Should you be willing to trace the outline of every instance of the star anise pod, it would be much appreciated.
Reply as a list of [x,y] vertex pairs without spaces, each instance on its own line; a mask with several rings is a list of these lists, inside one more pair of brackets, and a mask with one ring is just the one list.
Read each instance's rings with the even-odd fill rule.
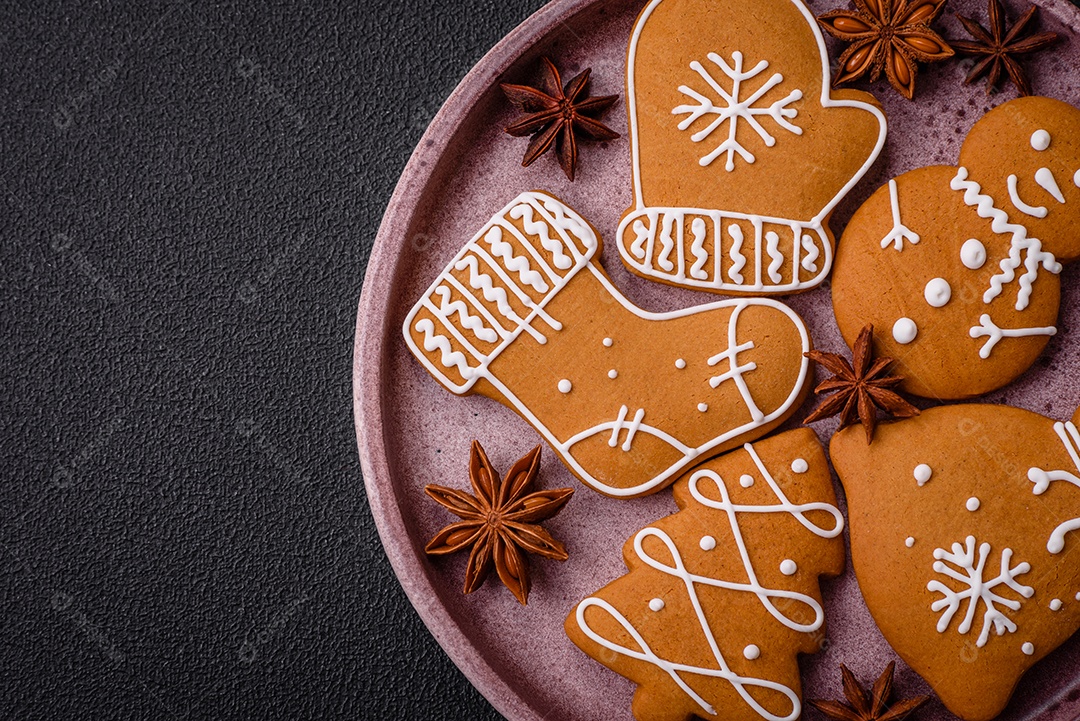
[[554,146],[561,167],[570,180],[574,181],[578,155],[578,133],[593,139],[606,141],[620,138],[618,134],[593,117],[608,109],[620,96],[589,97],[585,92],[592,69],[586,69],[563,87],[559,72],[551,60],[545,57],[541,59],[545,71],[539,88],[502,83],[501,88],[512,103],[528,114],[504,130],[514,137],[532,136],[522,163],[526,168]]
[[872,442],[878,419],[878,408],[891,418],[907,418],[920,414],[919,410],[891,389],[903,382],[903,377],[886,374],[887,369],[894,359],[885,357],[873,359],[873,325],[867,325],[860,333],[854,346],[853,364],[837,354],[814,351],[806,353],[807,357],[832,372],[835,376],[820,383],[814,391],[819,394],[834,393],[806,418],[805,423],[810,423],[839,414],[841,419],[840,430],[861,421],[865,429],[868,443]]
[[871,82],[876,81],[884,71],[893,87],[909,100],[913,97],[919,62],[928,63],[946,59],[955,55],[949,44],[928,26],[942,13],[946,0],[855,0],[856,11],[835,10],[818,17],[819,22],[830,35],[850,44],[838,60],[839,67],[833,81],[834,86],[853,81],[869,73]]
[[967,55],[982,56],[966,77],[965,83],[969,84],[988,72],[987,95],[996,88],[1004,72],[1022,96],[1032,95],[1030,84],[1025,72],[1014,56],[1033,53],[1044,49],[1057,42],[1060,36],[1052,32],[1024,35],[1025,31],[1037,13],[1038,7],[1033,5],[1020,17],[1012,27],[1007,29],[1004,10],[999,0],[988,0],[989,31],[973,19],[955,14],[975,41],[954,41],[953,44],[957,51]]
[[574,494],[572,488],[527,493],[539,473],[541,450],[539,445],[516,462],[502,480],[492,466],[479,442],[472,441],[469,472],[473,494],[437,485],[426,485],[425,492],[435,501],[462,519],[441,530],[426,546],[426,553],[433,555],[445,555],[471,547],[463,593],[469,594],[481,586],[493,566],[501,580],[522,604],[526,604],[530,585],[526,560],[522,551],[561,561],[568,559],[565,547],[535,522],[554,517]]
[[808,704],[835,721],[901,721],[928,702],[930,697],[925,695],[899,701],[889,706],[895,662],[891,662],[875,683],[868,695],[848,668],[841,663],[840,667],[843,675],[844,693],[850,705],[844,704],[838,701],[809,700]]

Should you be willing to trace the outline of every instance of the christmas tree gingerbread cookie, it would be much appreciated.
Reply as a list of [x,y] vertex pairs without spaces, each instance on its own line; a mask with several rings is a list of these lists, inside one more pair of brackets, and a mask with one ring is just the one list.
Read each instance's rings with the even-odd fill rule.
[[634,306],[614,287],[598,263],[601,241],[595,230],[574,211],[544,192],[523,193],[492,218],[447,265],[408,314],[403,329],[407,346],[433,377],[455,394],[479,393],[508,405],[536,428],[575,475],[598,492],[617,497],[640,496],[660,490],[695,463],[768,433],[798,409],[807,392],[809,337],[803,321],[785,305],[766,299],[729,300],[667,313],[651,313]]
[[835,206],[869,169],[883,147],[886,131],[885,117],[871,94],[851,90],[829,90],[829,61],[818,23],[801,0],[755,0],[752,6],[732,0],[653,0],[646,5],[633,30],[628,50],[627,90],[634,198],[620,225],[616,239],[622,259],[632,272],[664,283],[732,295],[791,294],[818,286],[832,266],[834,238],[827,222]]
[[993,404],[934,407],[915,418],[881,425],[869,446],[861,429],[850,428],[833,436],[829,452],[847,493],[853,565],[864,599],[880,630],[900,656],[930,684],[947,708],[967,721],[986,721],[1001,713],[1023,673],[1080,629],[1080,567],[1071,554],[1080,544],[1080,412],[1067,424],[1027,411]]
[[1062,265],[1080,258],[1080,110],[1057,100],[1035,97],[1012,100],[989,112],[974,125],[962,147],[958,166],[930,166],[902,174],[878,190],[855,214],[840,241],[833,278],[833,303],[838,326],[850,346],[863,326],[871,323],[881,331],[875,340],[881,353],[897,360],[907,393],[942,399],[961,399],[983,394],[1006,385],[1030,367],[1057,330]]
[[797,654],[819,652],[825,639],[823,604],[818,584],[819,575],[838,575],[844,570],[843,518],[837,507],[825,453],[813,431],[804,428],[777,435],[703,464],[688,472],[673,488],[679,511],[644,528],[626,543],[622,552],[629,572],[582,601],[565,621],[569,638],[587,654],[638,685],[631,708],[638,721],[688,721],[692,718],[721,718],[727,721],[794,721],[801,713],[801,686]]

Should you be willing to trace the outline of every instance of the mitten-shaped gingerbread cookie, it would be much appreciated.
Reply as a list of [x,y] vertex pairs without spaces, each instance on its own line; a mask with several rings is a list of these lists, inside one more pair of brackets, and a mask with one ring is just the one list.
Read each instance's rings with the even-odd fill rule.
[[639,531],[622,549],[629,572],[581,602],[565,623],[570,639],[590,656],[639,685],[632,703],[637,721],[685,721],[694,716],[732,721],[793,721],[801,713],[801,687],[797,655],[819,651],[825,638],[823,605],[818,584],[819,575],[837,575],[844,570],[843,519],[837,507],[824,451],[812,429],[798,429],[761,441],[694,468],[673,487],[680,511]]
[[624,262],[633,273],[670,284],[728,294],[787,294],[814,288],[831,269],[834,240],[827,221],[834,207],[867,171],[884,145],[886,119],[871,95],[861,92],[829,89],[830,69],[818,22],[800,0],[756,0],[752,3],[721,0],[651,0],[640,15],[629,43],[627,85],[634,201],[622,220],[616,239]]
[[1038,414],[1005,406],[964,405],[933,408],[915,418],[880,426],[870,446],[860,429],[847,429],[834,436],[829,452],[847,493],[853,565],[865,602],[886,639],[906,662],[929,682],[949,710],[969,721],[990,720],[1004,709],[1021,675],[1080,628],[1080,567],[1069,553],[1080,540],[1080,478],[1080,436],[1075,423],[1057,423]]
[[1080,258],[1080,109],[1050,98],[1020,98],[999,106],[976,122],[962,148],[958,167],[932,166],[905,173],[878,190],[856,213],[841,238],[833,279],[833,302],[839,328],[850,346],[867,323],[886,331],[875,337],[881,353],[898,360],[906,391],[926,397],[960,399],[986,393],[1010,383],[1033,363],[1056,330],[1062,264]]
[[792,414],[805,397],[809,335],[801,319],[783,304],[765,299],[730,300],[668,313],[650,313],[637,308],[616,290],[596,261],[601,241],[591,226],[556,198],[537,192],[522,194],[499,213],[458,253],[406,317],[403,336],[413,353],[439,382],[456,394],[477,392],[512,407],[541,433],[576,476],[598,491],[613,496],[638,496],[661,490],[693,463],[765,434]]

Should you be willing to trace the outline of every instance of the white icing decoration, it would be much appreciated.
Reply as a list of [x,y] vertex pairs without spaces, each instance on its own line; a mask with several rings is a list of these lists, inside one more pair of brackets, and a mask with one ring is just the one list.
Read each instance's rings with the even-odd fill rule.
[[512,245],[503,239],[503,229],[499,226],[493,226],[485,236],[485,240],[491,247],[491,255],[502,260],[504,267],[517,273],[522,283],[528,285],[538,292],[542,293],[547,292],[548,286],[542,274],[532,269],[527,258],[523,256],[515,256]]
[[[617,246],[627,265],[643,275],[683,285],[719,291],[764,291],[780,293],[807,289],[818,286],[831,270],[833,250],[824,225],[837,204],[864,176],[883,150],[886,134],[886,121],[882,110],[868,103],[831,97],[830,88],[831,69],[823,37],[815,17],[800,0],[790,0],[792,7],[799,12],[817,44],[821,86],[807,91],[820,94],[820,107],[854,108],[870,114],[877,120],[878,132],[876,141],[861,167],[810,220],[778,218],[725,210],[647,206],[643,193],[639,123],[639,111],[653,115],[655,109],[639,107],[637,96],[637,58],[643,30],[663,0],[650,0],[639,16],[630,39],[627,60],[627,101],[632,157],[634,207],[622,219],[617,234]],[[714,230],[709,234],[716,246],[710,249],[717,269],[710,279],[699,279],[681,269],[675,273],[652,266],[653,245],[661,214],[681,217],[702,215]],[[741,272],[746,262],[739,249],[744,239],[736,220],[752,222],[758,234],[767,222],[793,229],[790,281],[775,286],[762,283],[766,269],[758,267],[746,276]],[[697,103],[686,106],[687,118],[704,117],[714,105],[706,98],[689,94]],[[728,251],[733,264],[721,274],[720,261],[723,251],[724,230],[734,243]],[[815,264],[818,256],[817,248],[804,259],[800,258],[800,250],[815,245],[806,241],[807,236],[817,237],[824,254],[822,262]],[[748,126],[757,120],[748,110],[763,111],[748,105],[740,111]],[[721,113],[730,112],[732,125],[741,115],[722,107],[715,114],[721,125],[725,119]],[[813,277],[801,278],[798,269],[802,260],[806,271],[815,268]],[[734,166],[734,153],[744,157],[732,144],[726,149]],[[764,238],[759,235],[754,238],[760,249],[764,244]],[[785,118],[784,112],[779,112],[777,120]],[[727,93],[732,98],[742,93]]]
[[782,280],[782,274],[778,271],[784,262],[784,256],[779,250],[779,235],[773,231],[766,232],[766,250],[771,260],[768,270],[769,277],[774,283],[779,284]]
[[757,660],[760,656],[760,649],[757,645],[753,644],[748,644],[744,649],[743,654],[745,659],[750,660]]
[[558,390],[564,394],[568,394],[572,389],[572,384],[570,380],[566,379],[563,379],[558,382]]
[[686,368],[686,360],[680,358],[675,361],[675,367],[680,370]]
[[898,187],[895,179],[891,179],[888,184],[890,196],[893,222],[893,226],[889,233],[881,240],[881,248],[885,249],[892,245],[896,251],[902,251],[904,241],[914,244],[919,244],[920,236],[902,223],[898,198]]
[[1049,608],[1053,611],[1058,611],[1062,608],[1063,602],[1059,599],[1055,598],[1050,601]]
[[612,347],[613,343],[613,339],[612,339],[608,337],[603,339],[603,345],[606,347]]
[[[1033,490],[1034,495],[1041,495],[1046,492],[1052,482],[1064,481],[1080,488],[1080,477],[1068,471],[1062,470],[1047,471],[1040,468],[1031,468],[1028,472],[1028,479],[1035,484]],[[1059,422],[1054,424],[1054,429],[1078,471],[1080,471],[1080,432],[1073,422],[1063,423]],[[1060,524],[1053,531],[1047,544],[1047,551],[1056,555],[1064,549],[1066,533],[1080,529],[1080,517]],[[1076,600],[1080,600],[1079,592]]]
[[665,606],[665,602],[659,598],[653,598],[649,603],[649,607],[651,611],[656,612],[662,611]]
[[707,535],[702,537],[699,544],[701,549],[705,551],[710,551],[716,548],[716,539],[711,536]]
[[754,479],[751,475],[745,474],[739,478],[740,485],[744,488],[748,488],[754,485]]
[[914,471],[914,477],[920,487],[926,484],[931,479],[933,472],[931,467],[926,464],[919,464]]
[[732,54],[732,65],[728,65],[724,58],[713,52],[706,56],[733,84],[729,93],[716,77],[696,60],[689,65],[715,94],[717,100],[712,100],[686,85],[679,86],[678,91],[698,104],[681,105],[673,109],[672,115],[687,115],[678,125],[679,130],[686,131],[699,119],[708,114],[718,116],[708,126],[692,135],[691,140],[696,143],[706,140],[725,123],[729,125],[727,138],[712,151],[700,159],[700,165],[707,168],[719,155],[728,154],[725,168],[729,173],[735,169],[734,157],[737,153],[746,163],[754,163],[755,157],[737,139],[740,118],[755,131],[767,147],[774,147],[776,140],[755,118],[768,115],[781,127],[796,135],[802,135],[802,129],[788,121],[797,116],[797,109],[787,107],[802,98],[802,92],[797,89],[766,107],[756,107],[756,103],[773,88],[783,82],[783,76],[776,72],[746,98],[742,97],[742,83],[753,79],[768,68],[769,63],[763,60],[745,72],[742,52],[736,51]]
[[1039,129],[1032,134],[1030,142],[1031,142],[1031,147],[1037,151],[1045,151],[1050,145],[1051,138],[1048,132],[1042,129]]
[[1080,169],[1079,169],[1074,173],[1073,180],[1074,184],[1078,187],[1080,187]]
[[1014,206],[1024,214],[1040,219],[1045,218],[1048,213],[1047,207],[1039,206],[1032,206],[1024,202],[1019,196],[1017,184],[1019,180],[1015,174],[1010,174],[1007,179],[1007,185],[1010,199]]
[[[1028,237],[1026,227],[1009,222],[1008,214],[995,207],[992,197],[982,193],[980,185],[968,179],[968,170],[961,165],[950,185],[953,190],[962,191],[965,204],[975,208],[979,217],[991,220],[992,230],[996,233],[1012,236],[1010,254],[1000,262],[1000,272],[991,278],[991,286],[983,296],[984,303],[988,304],[1002,292],[1003,286],[1016,278],[1016,270],[1023,264],[1026,271],[1019,281],[1020,287],[1017,294],[1016,310],[1023,310],[1029,305],[1032,288],[1041,267],[1051,273],[1060,274],[1062,267],[1050,252],[1044,251],[1040,240]],[[1021,261],[1022,254],[1026,257]]]
[[801,262],[801,267],[808,272],[815,273],[819,270],[816,261],[820,254],[816,244],[813,239],[809,234],[802,234],[801,245],[805,254]]
[[1033,644],[1029,642],[1025,642],[1022,646],[1021,649],[1024,654],[1029,656],[1034,654],[1035,649]]
[[780,565],[780,570],[784,575],[789,576],[794,575],[797,571],[797,564],[792,559],[785,559]]
[[1080,592],[1078,592],[1075,596],[1075,600],[1080,601]]
[[608,375],[609,379],[615,379],[618,377],[618,373],[616,369],[612,369],[608,371]]
[[938,308],[944,307],[951,299],[952,292],[951,285],[943,278],[935,278],[927,283],[924,292],[924,296],[927,302],[931,307]]
[[[738,515],[744,513],[788,513],[805,528],[821,538],[834,539],[843,531],[843,518],[838,509],[826,503],[791,504],[765,468],[751,443],[743,447],[750,455],[780,503],[769,505],[736,505],[731,502],[725,483],[719,475],[709,470],[698,470],[689,479],[689,489],[693,498],[706,507],[726,511],[748,582],[728,581],[690,573],[674,540],[660,528],[648,527],[638,532],[634,539],[634,551],[643,564],[682,582],[701,630],[713,656],[716,667],[694,666],[660,658],[649,646],[642,635],[617,609],[604,599],[588,597],[578,605],[575,616],[579,627],[591,640],[612,652],[652,664],[669,674],[673,681],[706,713],[715,716],[718,712],[686,682],[684,674],[727,680],[743,700],[768,721],[794,721],[802,713],[799,697],[795,691],[779,683],[737,674],[730,670],[703,609],[696,589],[698,585],[754,594],[773,617],[787,628],[800,633],[812,633],[822,626],[824,614],[820,604],[811,596],[793,591],[763,587],[759,582],[739,526]],[[633,646],[622,646],[597,633],[586,621],[585,614],[590,607],[604,610],[633,640]],[[748,689],[753,688],[775,691],[788,699],[792,710],[782,716],[767,710]],[[805,514],[814,511],[825,511],[834,517],[835,525],[830,530],[816,526]],[[644,541],[648,538],[656,539],[666,550],[664,561],[645,552]],[[714,483],[720,496],[719,501],[706,496],[697,488],[704,477]],[[807,614],[794,606],[805,606],[813,612],[814,620],[810,623],[801,622]],[[779,605],[772,599],[783,599]]]
[[669,215],[664,218],[662,230],[660,236],[662,246],[662,250],[658,259],[658,263],[662,269],[669,272],[675,270],[675,264],[670,260],[670,256],[675,247],[675,242],[671,235],[673,229],[675,224],[676,216]]
[[706,412],[709,408],[708,404],[704,403],[700,403],[697,405],[697,409],[701,412]]
[[[525,333],[541,344],[548,339],[536,326],[543,324],[557,334],[564,326],[543,309],[580,272],[611,296],[618,308],[642,320],[661,321],[729,308],[728,339],[733,344],[742,310],[749,308],[766,308],[787,318],[799,334],[802,353],[810,350],[809,336],[803,321],[785,304],[765,298],[730,299],[665,313],[651,313],[638,308],[622,295],[593,260],[600,243],[591,227],[572,211],[541,192],[528,192],[515,198],[463,247],[413,307],[403,323],[403,336],[412,353],[445,388],[459,395],[467,393],[483,377],[559,454],[562,461],[586,484],[612,497],[642,495],[684,472],[696,458],[711,457],[713,449],[783,417],[799,399],[809,371],[809,360],[803,359],[789,396],[767,415],[756,406],[741,375],[755,369],[753,363],[741,367],[735,359],[738,353],[753,347],[752,341],[714,356],[714,366],[727,358],[734,368],[709,382],[715,388],[726,380],[735,380],[752,419],[691,447],[661,429],[644,423],[645,409],[638,409],[628,423],[628,409],[616,420],[600,423],[566,438],[557,436],[489,367],[503,350]],[[635,433],[645,433],[663,441],[679,453],[675,461],[635,487],[617,487],[595,477],[572,455],[575,444],[599,434],[613,434],[617,445],[623,430],[628,431],[623,447],[630,450]],[[529,235],[518,238],[547,276],[551,290],[535,302],[488,251],[485,236],[494,224],[506,229],[507,218],[521,218]],[[489,351],[480,350],[465,337],[471,330],[456,316],[417,317],[422,310],[430,313],[440,295],[435,290],[442,285],[455,289],[500,336],[499,344]],[[511,306],[507,288],[528,312],[521,318]],[[461,281],[453,272],[469,270],[469,281]],[[570,259],[571,268],[561,266],[558,258]],[[492,275],[497,276],[501,285],[495,286]]]
[[1042,327],[1011,329],[1004,329],[997,326],[988,313],[980,316],[980,325],[970,329],[969,334],[973,339],[988,337],[987,341],[980,350],[979,354],[982,359],[989,358],[995,346],[1004,338],[1014,338],[1038,336],[1054,336],[1057,332],[1056,327]]
[[967,611],[958,628],[959,634],[967,634],[971,629],[980,602],[985,606],[982,628],[976,646],[982,648],[987,642],[992,625],[998,636],[1017,630],[1016,625],[998,609],[999,605],[1015,611],[1020,609],[1021,601],[1005,598],[993,591],[1003,584],[1025,599],[1034,596],[1034,588],[1016,582],[1016,577],[1030,572],[1030,565],[1025,562],[1011,567],[1012,550],[1006,547],[1001,554],[1000,575],[989,580],[985,580],[985,567],[991,548],[989,543],[981,543],[976,557],[976,538],[968,535],[965,547],[958,543],[953,543],[951,553],[938,547],[934,552],[934,571],[964,585],[964,590],[956,591],[937,580],[932,580],[926,585],[929,591],[942,594],[943,598],[934,601],[931,607],[935,613],[944,610],[937,625],[937,632],[943,633],[960,607],[967,601]]
[[1066,200],[1052,172],[1047,168],[1043,167],[1036,171],[1035,177],[1036,183],[1050,194],[1061,204],[1065,204]]
[[706,280],[709,276],[708,272],[703,269],[709,259],[709,255],[704,247],[704,243],[707,237],[707,227],[705,221],[701,218],[696,218],[692,221],[691,228],[694,238],[691,247],[691,252],[696,260],[690,270],[690,275],[695,278],[701,280]]
[[914,341],[918,333],[918,328],[915,322],[909,318],[905,317],[897,320],[893,327],[892,332],[894,340],[899,344],[906,345]]
[[793,461],[791,465],[791,469],[794,473],[799,474],[805,473],[809,470],[809,466],[806,460],[801,458],[798,458]]
[[987,260],[987,252],[983,243],[977,239],[973,238],[965,242],[961,250],[961,258],[962,262],[968,269],[975,270],[981,269],[985,264]]
[[915,538],[910,536],[906,539],[905,543],[906,547],[910,548],[914,546],[915,542]]
[[471,331],[479,340],[490,343],[497,342],[500,336],[499,332],[485,325],[483,318],[470,312],[469,306],[460,300],[451,301],[452,293],[448,286],[443,285],[436,288],[434,292],[441,299],[437,308],[429,308],[448,320],[456,314],[458,324]]
[[976,497],[970,497],[965,504],[966,509],[971,512],[975,512],[979,509],[981,505],[981,501]]

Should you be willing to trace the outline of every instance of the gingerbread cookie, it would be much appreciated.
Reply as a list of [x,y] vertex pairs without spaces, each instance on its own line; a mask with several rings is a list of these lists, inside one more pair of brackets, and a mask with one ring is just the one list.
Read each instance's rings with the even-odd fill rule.
[[998,106],[975,124],[961,149],[959,167],[931,166],[905,173],[878,190],[854,215],[840,242],[833,278],[833,302],[838,326],[850,346],[863,326],[875,325],[879,352],[897,360],[905,391],[926,397],[956,399],[976,396],[1006,385],[1031,366],[1056,331],[1062,264],[1080,258],[1080,109],[1050,98],[1020,98]]
[[627,88],[634,202],[623,218],[616,237],[622,259],[633,273],[665,283],[726,294],[790,294],[818,286],[831,270],[834,240],[827,221],[834,207],[868,170],[883,146],[886,130],[885,117],[871,94],[848,90],[830,91],[828,55],[816,20],[800,0],[757,0],[752,4],[706,0],[651,0],[643,10],[633,30],[628,53]]
[[1005,406],[963,405],[932,408],[916,418],[881,425],[870,446],[859,428],[836,433],[829,452],[847,493],[853,565],[864,599],[880,630],[900,656],[934,688],[944,705],[967,721],[985,721],[1002,712],[1022,674],[1080,628],[1080,568],[1068,554],[1080,541],[1080,481],[1080,411],[1070,423],[1057,423],[1038,414]]
[[788,418],[806,397],[810,340],[802,320],[785,305],[766,299],[729,300],[667,313],[650,313],[634,306],[613,285],[597,262],[602,243],[592,226],[550,194],[524,193],[503,209],[452,259],[406,317],[403,334],[411,351],[442,385],[456,394],[480,393],[511,407],[536,428],[575,475],[599,492],[620,497],[647,495],[666,486],[693,463],[762,436]]
[[812,429],[797,429],[750,445],[694,468],[673,487],[679,511],[641,530],[623,547],[628,572],[580,603],[564,624],[570,639],[588,655],[639,685],[631,705],[638,721],[688,721],[692,716],[730,721],[794,721],[801,713],[801,687],[797,654],[821,651],[825,637],[823,606],[817,578],[822,575],[837,575],[844,570],[843,518],[837,507],[825,453]]

